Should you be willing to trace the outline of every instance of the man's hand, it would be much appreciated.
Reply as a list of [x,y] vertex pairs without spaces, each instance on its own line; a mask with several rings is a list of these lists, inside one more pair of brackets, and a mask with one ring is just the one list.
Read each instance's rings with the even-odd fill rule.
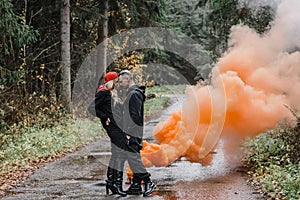
[[108,119],[107,117],[106,124],[107,125],[109,125],[110,121],[109,117]]
[[130,145],[130,135],[126,134],[127,141],[126,142],[127,145]]

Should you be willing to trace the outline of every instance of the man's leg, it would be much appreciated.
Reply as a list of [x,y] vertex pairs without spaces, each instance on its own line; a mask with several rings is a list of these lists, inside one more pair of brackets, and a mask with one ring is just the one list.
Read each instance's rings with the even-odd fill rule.
[[132,171],[133,171],[133,176],[132,183],[128,190],[127,189],[127,194],[136,194],[138,195],[142,193],[141,182],[143,179],[145,186],[145,190],[143,194],[143,196],[147,196],[152,193],[155,187],[155,184],[151,181],[150,176],[151,176],[150,173],[148,173],[144,165],[141,160],[140,153],[138,152],[127,152],[127,156],[128,162]]
[[127,159],[130,167],[133,173],[132,183],[131,184],[129,188],[126,192],[130,195],[138,195],[142,194],[142,191],[140,174],[146,173],[146,171],[139,161],[140,160],[137,152],[127,152]]

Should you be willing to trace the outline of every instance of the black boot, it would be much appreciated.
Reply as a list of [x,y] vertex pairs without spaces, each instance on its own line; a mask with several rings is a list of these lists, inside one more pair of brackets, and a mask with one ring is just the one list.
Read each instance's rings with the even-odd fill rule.
[[141,183],[134,182],[130,185],[129,189],[125,192],[129,195],[138,195],[142,194],[142,190]]
[[118,194],[123,197],[124,197],[128,194],[124,191],[123,190],[122,186],[123,180],[123,171],[117,171],[116,169],[116,177],[114,185],[113,185],[115,189],[116,193],[117,194]]
[[145,180],[144,186],[144,190],[143,197],[145,197],[151,194],[155,188],[157,186],[150,180],[146,181]]
[[151,194],[152,193],[156,186],[151,180],[150,177],[151,176],[150,173],[145,173],[141,175],[141,178],[144,182],[144,191],[143,196],[145,197]]
[[106,195],[110,194],[109,193],[109,190],[111,190],[112,194],[116,194],[116,192],[113,186],[115,181],[115,170],[113,168],[109,167],[108,167],[107,173],[106,188]]
[[141,180],[135,173],[132,179],[132,183],[126,192],[129,195],[138,195],[142,194]]

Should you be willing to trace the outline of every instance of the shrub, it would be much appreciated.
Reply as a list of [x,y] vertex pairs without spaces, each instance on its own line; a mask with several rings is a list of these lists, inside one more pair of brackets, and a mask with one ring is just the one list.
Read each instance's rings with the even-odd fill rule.
[[300,166],[299,157],[295,157],[299,152],[299,146],[296,147],[297,142],[295,136],[295,129],[289,128],[283,129],[282,127],[277,129],[264,133],[256,137],[255,139],[247,140],[245,144],[247,148],[246,156],[245,158],[246,162],[250,168],[249,174],[252,176],[250,180],[254,183],[259,185],[262,191],[271,198],[288,199],[299,199],[300,195]]

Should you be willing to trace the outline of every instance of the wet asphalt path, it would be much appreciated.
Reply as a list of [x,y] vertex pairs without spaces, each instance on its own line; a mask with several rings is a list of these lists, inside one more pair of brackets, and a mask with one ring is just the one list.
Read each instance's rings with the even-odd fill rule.
[[[116,195],[105,196],[105,184],[107,164],[110,156],[109,152],[110,146],[109,139],[105,136],[77,151],[55,162],[47,164],[46,166],[38,170],[23,183],[18,187],[10,191],[10,195],[3,198],[3,200],[27,200],[78,199],[145,199],[141,196],[134,196],[120,197]],[[199,163],[191,163],[183,159],[177,161],[168,167],[152,167],[147,169],[152,175],[152,179],[157,185],[157,187],[151,196],[145,198],[147,199],[163,199],[172,200],[181,199],[242,200],[246,199],[248,200],[263,199],[260,194],[247,185],[245,177],[245,170],[241,168],[237,163],[233,164],[226,161],[223,151],[223,144],[221,140],[213,155],[213,160],[211,165],[205,166]],[[180,109],[184,96],[172,96],[172,105],[162,112],[159,118],[148,121],[145,125],[145,139],[153,142],[152,131],[158,122],[167,118],[173,110]],[[124,190],[130,186],[124,184]],[[124,180],[127,178],[124,172]]]

